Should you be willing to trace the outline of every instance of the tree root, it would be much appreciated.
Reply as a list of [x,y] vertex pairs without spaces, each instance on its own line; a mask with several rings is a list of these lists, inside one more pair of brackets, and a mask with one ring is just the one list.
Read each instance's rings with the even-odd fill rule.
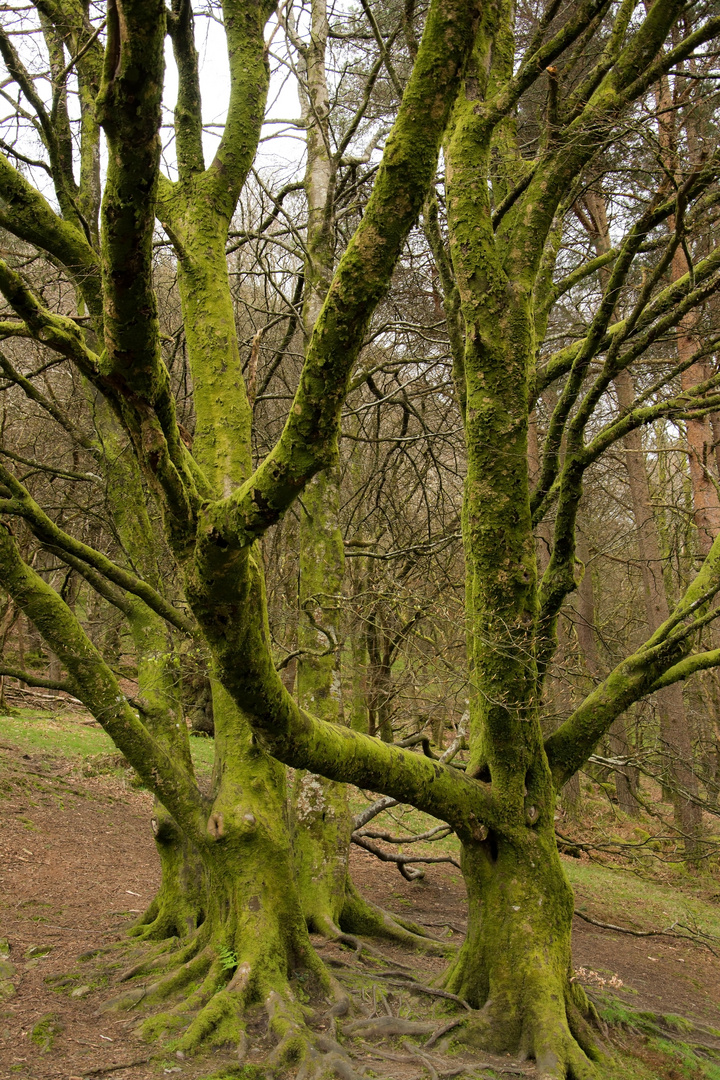
[[316,917],[314,921],[315,929],[329,942],[336,942],[354,949],[356,959],[360,961],[365,953],[378,960],[398,966],[405,967],[405,965],[400,965],[397,960],[390,959],[379,950],[365,941],[353,934],[345,932],[332,921],[329,917],[324,920],[320,920]]
[[535,1058],[537,1073],[537,1080],[599,1080],[599,1074],[595,1064],[590,1060],[572,1037],[561,1040],[559,1046],[557,1041],[541,1037],[541,1043],[535,1047]]
[[[140,1029],[145,1039],[172,1035],[171,1046],[185,1056],[211,1047],[235,1047],[236,1061],[241,1064],[248,1054],[248,1025],[259,1010],[267,1016],[268,1030],[276,1044],[263,1064],[268,1076],[291,1075],[298,1080],[363,1080],[366,1071],[354,1058],[358,1052],[337,1043],[338,1020],[342,1017],[342,1037],[361,1040],[362,1049],[384,1060],[419,1066],[418,1079],[445,1080],[467,1074],[475,1077],[482,1068],[496,1068],[496,1063],[445,1056],[444,1043],[434,1050],[443,1037],[470,1022],[470,1028],[492,1026],[492,1017],[484,1010],[477,1012],[455,994],[419,983],[403,970],[373,971],[374,978],[409,991],[445,998],[466,1010],[460,1018],[416,1020],[390,1015],[349,1019],[351,1003],[347,993],[313,953],[306,967],[320,980],[314,984],[326,995],[327,1011],[307,1009],[295,999],[284,977],[268,971],[263,956],[250,953],[230,971],[208,930],[203,925],[190,942],[158,951],[120,974],[123,981],[162,974],[154,983],[130,990],[114,1002],[114,1007],[127,1009],[177,998],[169,1011],[153,1015],[142,1022]],[[543,1010],[531,1010],[523,1040],[525,1055],[536,1060],[536,1080],[598,1080],[598,1072],[590,1056],[600,1057],[593,1042],[592,1027],[598,1016],[578,984],[568,984],[565,1006],[568,1024],[543,1026]],[[366,945],[329,924],[332,939],[364,949]],[[401,1052],[376,1045],[382,1039],[404,1038]],[[500,1071],[522,1075],[523,1068],[510,1068],[510,1061]],[[328,1027],[323,1031],[311,1030],[321,1021]],[[467,1040],[477,1047],[477,1038]]]
[[364,1018],[343,1026],[343,1034],[347,1036],[359,1035],[365,1037],[383,1037],[403,1035],[431,1035],[436,1031],[437,1021],[413,1021],[391,1016],[384,1016],[375,1018]]
[[363,898],[352,882],[348,880],[345,895],[345,900],[339,921],[343,931],[355,934],[380,937],[412,948],[430,955],[445,956],[454,951],[454,947],[447,942],[433,936],[417,924],[404,920],[380,908]]
[[484,1007],[466,1016],[467,1028],[458,1038],[461,1042],[471,1047],[494,1053],[518,1052],[523,1059],[535,1061],[537,1080],[600,1080],[599,1064],[609,1063],[606,1051],[597,1037],[597,1030],[604,1027],[595,1009],[588,1000],[582,988],[568,980],[563,994],[557,995],[549,984],[544,990],[536,985],[534,997],[526,999],[524,1017],[520,1030],[501,1000],[488,999]]
[[178,1041],[178,1049],[184,1053],[192,1052],[202,1046],[220,1046],[234,1043],[239,1049],[244,1049],[246,1042],[241,995],[236,995],[227,989],[216,990],[194,1019]]
[[161,941],[174,938],[186,939],[202,925],[204,917],[198,896],[189,897],[177,894],[163,884],[145,911],[128,930],[128,935],[142,942]]
[[[313,1011],[294,999],[294,971],[279,968],[262,935],[241,933],[226,924],[214,931],[205,922],[188,941],[173,940],[153,947],[145,957],[122,972],[118,979],[126,984],[138,978],[146,984],[132,987],[104,1007],[125,1010],[168,1002],[167,1010],[147,1017],[139,1026],[145,1039],[172,1037],[171,1047],[185,1056],[212,1047],[233,1047],[237,1063],[248,1057],[248,1034],[257,1028],[258,1012],[267,1016],[267,1030],[276,1044],[263,1063],[268,1075],[292,1075],[298,1080],[362,1080],[365,1070],[352,1058],[358,1054],[337,1041],[338,1029],[344,1038],[372,1040],[371,1052],[395,1061],[377,1042],[389,1038],[404,1037],[402,1060],[430,1080],[440,1080],[497,1066],[445,1055],[452,1031],[467,1026],[460,1040],[472,1047],[500,1052],[497,1032],[503,1029],[503,1017],[490,1004],[476,1011],[460,995],[422,983],[366,942],[329,919],[316,928],[328,939],[352,947],[358,960],[366,953],[391,965],[386,971],[373,967],[373,1005],[379,983],[450,1002],[464,1010],[463,1016],[418,1020],[392,1015],[350,1017],[351,998],[311,948],[299,953],[302,967],[312,978]],[[526,1058],[535,1059],[537,1080],[599,1080],[595,1060],[602,1060],[594,1034],[601,1022],[580,985],[567,982],[564,1002],[551,998],[529,1004],[519,1048]],[[360,900],[362,913],[370,911],[374,930],[381,910]],[[354,976],[368,975],[368,970],[353,962]],[[416,943],[416,935],[395,924],[401,931]],[[324,998],[327,1006],[318,1008],[318,1000]]]
[[192,959],[198,952],[203,945],[207,937],[200,932],[194,936],[192,940],[181,947],[177,938],[171,939],[170,943],[165,942],[160,950],[155,950],[155,956],[147,957],[123,971],[118,977],[118,981],[124,982],[145,974],[151,974],[167,967],[174,966],[178,967]]
[[[412,976],[408,976],[401,972],[378,972],[376,976],[384,979],[393,978],[393,985],[401,985],[413,992],[420,993],[449,1000],[455,1002],[468,1011],[472,1011],[470,1005],[462,998],[448,991],[424,985],[416,981]],[[403,980],[401,983],[399,979]]]
[[178,922],[173,913],[165,908],[161,908],[157,896],[146,910],[128,931],[128,935],[142,941],[157,941],[180,936]]
[[460,1017],[452,1020],[438,1028],[433,1033],[427,1041],[423,1045],[423,1049],[430,1049],[437,1043],[440,1038],[459,1026],[466,1022],[466,1017]]

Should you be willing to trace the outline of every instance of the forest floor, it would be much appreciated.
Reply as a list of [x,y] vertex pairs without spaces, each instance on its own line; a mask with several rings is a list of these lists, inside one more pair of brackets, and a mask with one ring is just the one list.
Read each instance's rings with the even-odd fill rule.
[[[98,965],[98,951],[118,941],[152,898],[159,880],[159,866],[149,824],[151,795],[133,787],[106,746],[104,734],[83,714],[45,716],[25,710],[0,719],[0,1079],[5,1080],[76,1080],[107,1077],[123,1080],[156,1080],[171,1073],[192,1080],[207,1076],[221,1063],[162,1056],[135,1033],[138,1017],[102,1012],[102,1003],[114,994],[111,965]],[[643,930],[673,930],[693,937],[634,937],[574,920],[573,955],[576,974],[613,1026],[613,1041],[630,1064],[619,1067],[618,1077],[656,1077],[666,1080],[720,1079],[720,881],[708,874],[667,883],[565,856],[564,861],[575,890],[577,910],[597,920]],[[466,900],[460,872],[449,864],[430,866],[423,881],[406,882],[394,868],[353,847],[350,864],[356,885],[376,903],[425,925],[433,933],[460,941],[465,927]],[[356,1067],[384,1080],[416,1080],[431,1073],[400,1044],[385,1050],[365,1042],[355,1051]],[[374,987],[382,986],[383,1011],[398,1016],[416,1016],[423,1007],[399,979],[386,982],[375,968]],[[440,972],[445,961],[422,957],[378,944],[396,966],[404,963],[424,985]],[[475,1075],[534,1075],[531,1066],[493,1058],[493,1070]],[[342,975],[353,952],[319,942],[323,955]],[[211,742],[192,740],[198,769],[209,769]],[[357,991],[378,1006],[377,989],[361,988]],[[428,1006],[442,1024],[442,1002]]]

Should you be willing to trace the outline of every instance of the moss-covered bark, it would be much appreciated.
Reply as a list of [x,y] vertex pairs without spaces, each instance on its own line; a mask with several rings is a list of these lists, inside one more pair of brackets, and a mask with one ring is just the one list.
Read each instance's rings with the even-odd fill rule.
[[[333,473],[322,473],[312,481],[305,493],[300,529],[300,557],[298,646],[302,651],[297,664],[296,693],[300,705],[331,724],[344,722],[340,674],[341,606],[344,560],[343,540],[337,524],[338,479]],[[333,936],[338,932],[348,877],[348,857],[352,825],[345,786],[303,770],[296,772],[291,795],[291,817],[298,886],[304,913],[312,930]]]
[[[258,745],[246,720],[217,681],[213,693],[217,747],[212,796],[205,835],[197,848],[208,880],[204,919],[196,937],[198,948],[190,974],[182,968],[155,992],[156,999],[182,991],[178,1011],[182,1016],[200,1010],[182,1037],[180,1049],[190,1050],[205,1042],[224,1044],[231,1041],[241,1044],[247,1009],[276,999],[276,1034],[283,1039],[293,1025],[299,1031],[302,1021],[289,986],[296,973],[311,974],[326,993],[330,984],[312,949],[294,881],[293,857],[286,817],[285,770]],[[155,1031],[162,1017],[150,1023]]]
[[573,982],[570,943],[573,897],[558,856],[551,822],[542,820],[503,837],[493,832],[480,844],[463,844],[462,862],[469,898],[468,931],[464,944],[446,976],[444,986],[481,1011],[462,1037],[470,1043],[499,1052],[519,1052],[534,1059],[540,1077],[568,1077],[579,1080],[597,1076],[592,1062],[602,1058],[594,1023],[596,1016],[580,986]]
[[[293,858],[286,821],[284,769],[258,746],[244,718],[222,688],[215,684],[214,702],[218,749],[205,835],[195,843],[205,876],[202,921],[183,948],[172,955],[162,978],[147,989],[146,1002],[159,1009],[143,1026],[147,1038],[180,1032],[178,1048],[186,1053],[210,1045],[235,1045],[243,1058],[246,1024],[255,1009],[265,1009],[278,1044],[276,1059],[301,1059],[307,1045],[303,1014],[291,987],[298,978],[305,989],[323,997],[334,994],[331,982],[312,949],[294,881]],[[121,997],[117,1004],[122,1007],[131,998]]]

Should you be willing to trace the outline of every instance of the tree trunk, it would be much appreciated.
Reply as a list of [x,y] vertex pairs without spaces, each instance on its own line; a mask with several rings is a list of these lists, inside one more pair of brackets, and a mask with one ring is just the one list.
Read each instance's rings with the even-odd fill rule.
[[[585,539],[581,534],[578,541],[578,554],[586,568],[577,592],[578,598],[577,606],[578,620],[576,626],[579,641],[590,677],[595,684],[600,679],[600,673],[595,636],[595,610],[592,574],[588,568],[589,560],[589,553]],[[614,776],[618,805],[623,812],[631,816],[637,816],[639,806],[633,795],[632,777],[629,767],[615,767]],[[626,717],[620,716],[614,722],[609,733],[610,753],[616,757],[629,757],[629,745],[626,727]]]
[[[675,684],[658,692],[656,697],[660,721],[661,750],[672,787],[675,823],[682,836],[686,855],[691,858],[697,853],[697,840],[701,819],[699,808],[693,799],[697,794],[697,783],[693,766],[693,751],[681,685]],[[624,438],[625,460],[637,532],[637,544],[644,590],[648,627],[651,634],[669,617],[669,606],[665,584],[660,541],[654,513],[640,429],[631,432]],[[590,192],[586,199],[596,228],[595,245],[600,254],[610,249],[610,241],[604,198]],[[628,371],[622,369],[615,378],[614,382],[621,410],[626,411],[633,407],[636,396],[632,377]],[[608,279],[606,270],[603,275],[606,284]],[[684,797],[682,792],[687,792],[691,798]]]
[[368,709],[370,720],[369,734],[379,736],[384,742],[392,743],[394,739],[390,705],[392,694],[392,670],[389,656],[390,644],[379,622],[379,613],[375,610],[368,617],[367,641],[369,690],[368,695]]
[[[595,1054],[585,1017],[592,1015],[583,994],[571,982],[570,931],[574,900],[560,863],[554,832],[556,794],[545,753],[537,698],[556,640],[557,609],[550,604],[555,592],[566,596],[566,565],[574,564],[574,520],[561,540],[572,560],[555,543],[540,590],[530,502],[529,387],[536,346],[531,296],[534,283],[522,260],[512,263],[510,240],[492,229],[485,179],[491,171],[492,151],[478,118],[476,80],[469,80],[456,102],[453,129],[445,148],[447,205],[452,260],[466,328],[464,367],[466,402],[465,435],[468,459],[463,506],[463,531],[467,573],[466,600],[470,680],[477,690],[472,699],[468,774],[488,784],[503,815],[503,828],[463,836],[463,871],[469,898],[468,936],[445,984],[483,1012],[471,1026],[478,1044],[508,1051],[521,1050],[537,1058],[539,1076],[582,1080],[596,1074],[587,1053]],[[534,221],[526,233],[519,219],[513,219],[513,245],[534,244]],[[478,54],[478,71],[486,59]]]
[[353,730],[367,734],[369,730],[368,698],[367,691],[368,659],[366,638],[364,630],[361,626],[353,625],[350,631],[351,635],[350,648],[350,698],[347,704],[347,711],[350,726]]
[[218,683],[214,683],[214,703],[222,770],[216,771],[206,839],[196,848],[205,874],[204,919],[186,947],[173,955],[170,973],[147,992],[148,1004],[178,1000],[170,1011],[146,1022],[147,1035],[175,1030],[178,1017],[196,1014],[177,1046],[186,1053],[201,1045],[245,1045],[246,1009],[259,1004],[267,1011],[272,1031],[281,1041],[275,1057],[278,1063],[291,1049],[292,1037],[304,1020],[290,986],[297,974],[310,975],[316,989],[324,995],[333,993],[329,978],[311,946],[295,880],[292,849],[286,822],[285,768],[259,748],[239,710]]
[[[660,721],[660,739],[665,768],[670,778],[676,826],[682,835],[686,855],[690,858],[697,856],[701,817],[700,809],[697,803],[697,781],[693,765],[694,756],[681,685],[675,684],[659,691],[656,696]],[[638,551],[643,582],[648,626],[652,634],[669,616],[670,611],[663,574],[663,562],[651,498],[640,432],[633,432],[625,438],[625,460],[636,523]],[[627,372],[622,372],[614,380],[622,409],[630,408],[636,397],[631,377]]]
[[[344,723],[340,676],[340,602],[344,565],[343,541],[337,522],[339,493],[337,474],[321,473],[306,488],[300,527],[300,618],[298,628],[298,645],[308,650],[298,658],[296,687],[298,704],[330,723]],[[346,786],[305,771],[297,771],[293,787],[291,820],[299,892],[303,909],[311,930],[331,936],[338,935],[348,879],[348,857],[352,826]]]
[[589,1059],[599,1057],[596,1038],[589,1025],[595,1014],[580,986],[573,981],[570,938],[574,901],[558,855],[552,826],[520,829],[514,835],[502,839],[491,833],[483,843],[463,844],[462,863],[468,894],[468,932],[460,951],[445,980],[445,988],[461,997],[482,1014],[471,1021],[464,1039],[498,1053],[519,1053],[535,1058],[539,1076],[564,1076],[567,1067],[571,1076],[579,1078],[592,1075]]
[[[136,656],[139,700],[144,710],[144,722],[160,744],[193,774],[188,734],[182,707],[179,659],[173,634],[163,619],[137,597],[127,593],[121,605],[130,630]],[[165,589],[160,567],[163,559],[163,542],[152,526],[147,506],[147,498],[136,461],[106,402],[86,387],[105,458],[108,508],[125,551],[146,581],[164,595]],[[161,885],[156,895],[131,932],[144,939],[184,938],[203,922],[206,909],[204,873],[197,848],[156,798],[151,823],[161,867]]]
[[[305,488],[301,513],[298,645],[301,650],[297,665],[296,693],[299,704],[313,714],[332,723],[344,723],[341,676],[340,625],[344,564],[343,538],[338,524],[340,472],[333,469],[318,474]],[[302,79],[300,85],[301,108],[307,131],[307,159],[304,183],[308,207],[307,243],[304,270],[305,288],[302,318],[304,342],[307,347],[332,278],[335,246],[335,185],[337,164],[331,154],[328,122],[329,102],[326,69],[326,51],[329,28],[325,0],[311,0],[310,40],[301,57]],[[304,771],[295,773],[291,817],[299,894],[309,928],[332,937],[338,935],[349,877],[348,862],[352,825],[346,786]]]

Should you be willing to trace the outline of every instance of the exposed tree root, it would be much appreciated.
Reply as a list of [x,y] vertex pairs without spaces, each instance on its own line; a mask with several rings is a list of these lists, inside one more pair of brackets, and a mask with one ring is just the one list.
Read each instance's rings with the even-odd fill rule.
[[345,1025],[342,1030],[344,1035],[359,1035],[363,1037],[383,1037],[405,1035],[432,1035],[435,1031],[438,1024],[434,1021],[414,1021],[392,1016],[384,1016],[372,1018],[364,1018]]
[[[471,1011],[470,1005],[463,999],[456,995],[441,989],[428,986],[420,983],[411,976],[408,976],[401,972],[378,972],[376,976],[384,979],[393,978],[393,985],[401,985],[412,992],[418,993],[440,998],[454,1002],[466,1010]],[[403,980],[401,983],[399,979]]]
[[363,898],[349,878],[345,893],[345,899],[340,918],[342,930],[349,933],[384,938],[412,948],[430,955],[446,956],[454,950],[450,943],[434,937],[418,925],[393,915]]
[[[351,885],[342,923],[315,918],[315,928],[327,939],[350,947],[356,955],[348,957],[353,979],[367,975],[369,968],[358,962],[366,955],[390,965],[385,971],[373,965],[373,1012],[384,1009],[392,1015],[358,1016],[349,996],[310,947],[282,945],[273,922],[248,923],[246,910],[223,909],[182,939],[177,936],[144,946],[145,955],[121,972],[119,979],[128,989],[104,1008],[144,1011],[139,1030],[147,1040],[163,1040],[168,1048],[189,1056],[213,1047],[231,1051],[236,1062],[256,1061],[259,1051],[268,1076],[294,1077],[298,1080],[363,1080],[365,1072],[356,1057],[368,1053],[418,1066],[418,1074],[439,1080],[499,1066],[501,1062],[484,1061],[486,1053],[499,1053],[504,1019],[489,1001],[483,1009],[475,1009],[458,993],[417,982],[407,970],[352,931],[356,928],[391,941],[446,953],[447,943],[425,937],[421,928],[402,926],[398,919],[365,901]],[[527,1001],[518,1043],[503,1046],[535,1062],[535,1080],[599,1080],[597,1030],[600,1020],[579,984],[568,982],[559,1006],[546,994]],[[464,1014],[430,1019],[399,1016],[382,993],[375,995],[379,980],[396,991],[444,999],[449,1006],[462,1008]],[[404,1038],[403,1051],[382,1046],[382,1040]],[[313,1001],[313,1009],[300,1003],[293,984],[297,976],[303,1001]],[[529,1066],[511,1068],[508,1061],[501,1070],[522,1075]],[[451,1042],[468,1050],[447,1054]],[[265,1041],[269,1037],[275,1044],[269,1055]],[[372,1040],[362,1050],[354,1040]]]
[[118,981],[124,982],[142,975],[153,973],[171,966],[178,967],[192,960],[197,954],[209,941],[209,934],[201,929],[185,944],[179,943],[176,937],[162,943],[160,948],[125,970],[118,977]]
[[427,1041],[423,1045],[423,1049],[430,1049],[436,1044],[441,1037],[447,1034],[452,1030],[465,1023],[467,1018],[463,1016],[451,1020],[441,1026],[435,1030]]
[[378,949],[353,934],[344,932],[328,917],[323,920],[316,918],[314,922],[314,929],[330,942],[336,942],[354,949],[356,960],[361,960],[364,954],[389,964],[397,964],[397,961],[389,959]]
[[[300,1003],[293,991],[293,973],[267,967],[259,941],[248,941],[243,956],[230,966],[217,938],[204,923],[189,941],[166,943],[120,974],[122,983],[141,982],[107,1005],[118,1010],[166,1004],[168,1008],[141,1021],[140,1030],[146,1039],[173,1040],[166,1047],[187,1056],[212,1047],[231,1049],[235,1063],[258,1061],[248,1054],[258,1034],[263,1041],[269,1036],[275,1044],[269,1055],[264,1049],[262,1065],[268,1077],[293,1077],[297,1080],[363,1080],[369,1057],[417,1066],[416,1079],[444,1080],[465,1075],[477,1077],[484,1069],[542,1080],[599,1080],[609,1074],[597,1063],[603,1061],[597,1035],[601,1022],[580,985],[569,982],[561,1008],[553,1008],[546,997],[528,1006],[517,1051],[528,1064],[490,1058],[499,1051],[498,1020],[490,1001],[482,1010],[473,1009],[457,995],[417,982],[403,970],[372,971],[373,979],[403,991],[442,998],[464,1010],[462,1015],[425,1019],[391,1015],[352,1017],[353,1002],[315,954],[303,958],[303,991],[310,989],[313,1009]],[[364,950],[367,944],[328,924],[327,937]],[[391,1010],[384,997],[375,998],[374,982],[372,1008]],[[402,1047],[383,1044],[384,1039],[402,1039]],[[354,962],[355,978],[369,972]],[[448,1053],[451,1038],[456,1049]],[[226,927],[221,940],[228,940]]]
[[522,1058],[535,1061],[537,1080],[599,1080],[603,1074],[600,1066],[608,1061],[604,1047],[598,1038],[598,1030],[604,1027],[596,1011],[579,985],[568,980],[563,994],[555,993],[551,984],[537,984],[532,992],[529,986],[522,1013],[518,1017],[502,1000],[489,998],[484,1006],[467,1017],[467,1024],[457,1037],[460,1043],[494,1053],[518,1052]]

